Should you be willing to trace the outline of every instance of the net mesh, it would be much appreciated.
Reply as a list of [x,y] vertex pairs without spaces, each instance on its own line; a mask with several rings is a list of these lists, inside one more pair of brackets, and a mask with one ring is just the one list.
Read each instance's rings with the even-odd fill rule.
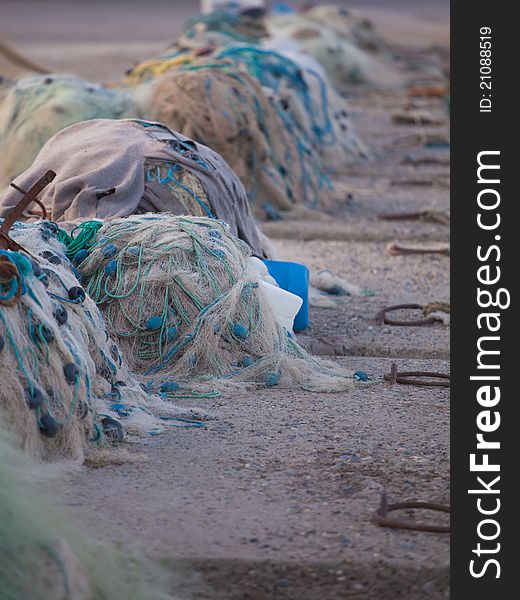
[[300,385],[323,391],[346,389],[351,383],[336,367],[311,357],[297,344],[292,334],[278,324],[259,284],[260,275],[250,267],[251,252],[248,246],[230,234],[226,223],[207,218],[161,215],[144,215],[109,221],[100,229],[97,244],[80,266],[88,292],[103,312],[109,333],[116,338],[126,359],[152,389],[158,389],[170,397],[186,396],[186,390],[197,389],[197,384],[210,384],[212,390],[232,385],[264,386],[285,385]]

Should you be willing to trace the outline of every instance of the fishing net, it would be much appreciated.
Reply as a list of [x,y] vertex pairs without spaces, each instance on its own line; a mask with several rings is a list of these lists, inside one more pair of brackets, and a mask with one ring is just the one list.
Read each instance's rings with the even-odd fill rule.
[[288,211],[293,217],[308,210],[327,207],[343,200],[342,192],[335,190],[327,171],[338,171],[354,160],[368,156],[368,152],[355,133],[346,105],[318,72],[309,68],[304,71],[294,62],[278,53],[250,46],[231,46],[208,58],[184,55],[173,58],[163,57],[164,65],[170,65],[162,76],[153,80],[153,72],[163,72],[159,61],[152,70],[150,62],[145,70],[136,69],[146,79],[134,94],[141,113],[212,147],[222,155],[243,182],[255,213],[259,218],[279,219]]
[[[199,49],[215,47],[215,56],[220,59],[228,59],[259,81],[262,86],[272,91],[295,127],[303,137],[311,142],[324,159],[327,168],[338,171],[354,158],[367,156],[368,152],[359,139],[352,124],[347,103],[336,91],[325,70],[316,59],[293,44],[281,41],[269,40],[267,32],[251,41],[222,33],[222,39],[216,41],[203,34],[211,28],[202,28],[196,37],[200,44]],[[312,19],[355,41],[356,46],[370,52],[384,52],[384,43],[374,30],[371,23],[356,13],[332,6],[311,8],[306,14]],[[262,2],[209,2],[206,7],[209,14],[201,16],[216,26],[222,21],[219,16],[223,13],[239,23],[248,17],[249,12],[254,14],[258,23],[265,23],[265,8]]]
[[270,97],[255,79],[229,65],[211,62],[192,68],[165,74],[151,87],[146,114],[212,147],[224,157],[244,184],[255,214],[260,218],[279,218],[281,213],[306,206],[315,208],[319,203],[321,194],[327,191],[329,183],[323,171],[320,157],[310,144],[300,137],[292,124],[288,124],[283,110],[275,97]]
[[[46,465],[32,461],[8,444],[11,440],[0,430],[0,599],[6,600],[141,600],[148,598],[155,600],[173,600],[178,596],[166,590],[172,590],[171,576],[163,569],[145,558],[134,556],[128,548],[124,550],[96,541],[92,535],[81,529],[63,509],[63,498],[51,493],[50,489],[60,489],[63,470],[54,465]],[[44,481],[47,489],[41,489]]]
[[6,187],[17,176],[30,166],[40,150],[53,135],[71,124],[90,119],[105,118],[118,118],[132,114],[132,100],[125,92],[109,89],[97,84],[91,83],[70,75],[53,75],[51,76],[32,76],[21,79],[6,94],[0,105],[0,190]]
[[267,24],[276,48],[281,49],[300,49],[313,56],[325,69],[330,79],[338,90],[353,83],[366,83],[382,87],[400,85],[404,80],[391,60],[385,45],[369,21],[353,11],[342,6],[314,6],[302,12],[289,11],[275,12],[268,17]]
[[278,52],[268,48],[241,44],[235,44],[218,51],[216,55],[219,59],[229,60],[258,80],[263,87],[272,91],[282,109],[286,126],[296,131],[298,136],[314,148],[324,159],[327,168],[335,170],[345,167],[348,162],[367,155],[366,149],[358,138],[351,120],[347,103],[334,89],[323,68],[308,55],[301,53]]
[[301,385],[317,391],[329,391],[348,388],[349,380],[333,366],[322,363],[307,354],[296,342],[292,334],[280,326],[266,297],[260,273],[250,265],[251,250],[231,234],[226,223],[207,218],[160,215],[143,215],[108,221],[99,231],[97,241],[79,267],[86,282],[86,290],[103,312],[109,333],[116,338],[131,367],[147,381],[150,389],[161,391],[171,398],[182,397],[198,382],[211,385],[204,393],[211,394],[221,386],[236,385],[271,386],[280,385]]
[[369,155],[354,130],[346,102],[335,91],[322,67],[307,54],[294,61],[293,56],[258,46],[259,39],[248,41],[229,33],[225,25],[227,18],[240,23],[245,17],[230,10],[202,15],[205,27],[188,27],[190,44],[179,40],[162,56],[143,62],[127,73],[126,83],[137,88],[133,94],[139,112],[147,118],[157,120],[201,142],[209,145],[222,154],[244,183],[256,214],[261,218],[278,218],[287,210],[323,207],[342,199],[341,193],[336,194],[326,174],[328,170],[336,172],[354,160]]
[[208,4],[208,11],[188,21],[183,27],[181,34],[162,55],[144,61],[127,71],[124,82],[130,85],[135,85],[152,78],[158,77],[171,69],[186,63],[192,63],[194,58],[211,54],[218,48],[222,48],[232,43],[242,43],[250,45],[258,45],[262,39],[268,35],[264,22],[264,11],[254,6],[241,10],[237,3],[212,6]]
[[152,78],[158,77],[171,69],[183,64],[191,63],[195,57],[212,54],[216,48],[221,48],[232,43],[258,44],[260,40],[268,35],[262,16],[240,13],[226,8],[222,8],[196,17],[187,22],[177,40],[172,43],[165,53],[161,55],[142,62],[127,71],[123,82],[130,85],[135,85]]
[[264,0],[201,0],[200,5],[201,13],[205,14],[212,13],[216,11],[225,11],[240,15],[243,14],[261,16],[265,15],[266,6]]
[[11,432],[20,445],[34,455],[49,458],[67,457],[81,460],[89,442],[97,445],[122,437],[123,431],[119,423],[112,420],[122,412],[127,416],[125,427],[130,434],[159,429],[159,419],[151,414],[171,414],[170,407],[157,396],[149,396],[130,374],[119,349],[108,337],[103,319],[95,303],[84,291],[65,252],[65,248],[58,239],[58,226],[49,220],[35,224],[15,224],[10,236],[30,254],[20,251],[0,250],[0,425]]
[[[118,120],[98,119],[75,124],[58,133],[43,148],[31,167],[14,181],[19,188],[26,189],[44,172],[50,169],[58,174],[39,196],[51,217],[57,222],[116,217],[148,212],[163,212],[217,217],[229,223],[233,233],[248,243],[259,257],[267,255],[266,240],[259,232],[249,206],[243,185],[222,157],[208,148],[170,130],[162,124],[136,120]],[[15,206],[19,199],[19,191],[10,188],[0,201],[0,215]]]
[[186,23],[180,36],[173,46],[181,50],[192,50],[210,45],[220,47],[232,42],[242,42],[250,44],[257,43],[268,34],[263,17],[263,12],[254,10],[242,12],[231,11],[224,8],[199,15]]
[[350,38],[356,46],[368,52],[379,53],[383,54],[388,51],[387,44],[379,34],[370,20],[366,18],[360,12],[342,6],[330,5],[316,5],[303,12],[305,16],[332,29],[346,38]]
[[274,49],[280,55],[291,61],[299,67],[310,101],[303,98],[291,85],[280,85],[277,94],[283,106],[289,107],[299,116],[308,132],[318,138],[316,143],[325,166],[332,174],[343,171],[354,162],[372,157],[371,152],[359,137],[354,124],[349,102],[337,92],[323,66],[311,55],[296,48],[277,48],[276,44],[266,41],[263,48]]

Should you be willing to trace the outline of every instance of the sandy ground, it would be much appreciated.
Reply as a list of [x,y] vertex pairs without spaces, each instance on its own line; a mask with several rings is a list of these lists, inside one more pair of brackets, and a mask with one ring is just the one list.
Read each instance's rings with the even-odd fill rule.
[[[356,383],[350,393],[322,395],[299,391],[271,390],[198,402],[212,416],[202,429],[175,428],[161,436],[126,443],[128,450],[146,455],[146,461],[94,469],[85,467],[62,483],[63,508],[100,538],[142,551],[167,565],[173,574],[172,588],[179,598],[234,600],[284,598],[299,600],[412,600],[448,598],[449,542],[447,535],[382,529],[369,520],[384,489],[392,501],[411,500],[449,502],[449,390],[384,384],[380,380],[395,361],[400,369],[449,372],[449,330],[439,323],[425,327],[397,327],[376,325],[374,315],[385,305],[407,302],[449,301],[449,257],[433,255],[388,256],[386,249],[388,242],[446,243],[450,227],[434,222],[379,220],[380,213],[430,209],[449,210],[449,149],[410,142],[412,136],[449,138],[445,106],[440,99],[413,101],[445,120],[442,125],[395,125],[390,116],[410,102],[403,92],[376,93],[357,89],[349,95],[358,132],[374,153],[374,161],[353,165],[337,179],[345,190],[345,203],[332,214],[307,221],[267,223],[264,229],[275,241],[281,257],[307,263],[312,269],[327,268],[371,294],[336,298],[329,308],[312,308],[311,323],[302,340],[318,340],[342,358],[335,358],[350,372],[360,369],[371,375],[371,384]],[[118,78],[130,64],[162,50],[174,36],[183,20],[196,12],[197,3],[154,0],[146,3],[0,0],[0,32],[27,55],[51,69],[71,71],[101,81]],[[392,42],[412,47],[448,44],[448,2],[361,0],[347,4],[362,7]],[[407,517],[444,523],[444,517],[435,513]]]
[[[145,453],[148,462],[92,470],[88,469],[64,484],[68,509],[101,538],[136,547],[144,544],[147,552],[169,563],[177,576],[176,590],[184,597],[234,599],[279,597],[296,599],[377,598],[447,598],[449,537],[439,534],[396,531],[375,526],[369,519],[379,503],[381,491],[386,490],[391,502],[410,498],[448,503],[448,393],[445,388],[427,390],[380,384],[357,384],[351,392],[318,396],[298,390],[260,391],[201,403],[214,417],[203,430],[177,429],[173,433],[130,445],[129,450]],[[359,357],[340,360],[347,370],[365,369],[376,381],[390,370],[390,360]],[[399,365],[407,369],[447,370],[445,360],[399,360]],[[195,569],[201,574],[207,590],[201,590],[188,575]],[[426,515],[435,522],[445,522],[444,516]]]

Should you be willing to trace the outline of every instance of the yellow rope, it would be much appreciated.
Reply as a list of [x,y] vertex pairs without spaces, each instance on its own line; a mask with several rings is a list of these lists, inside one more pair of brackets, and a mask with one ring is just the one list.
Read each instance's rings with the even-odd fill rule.
[[159,58],[151,59],[136,66],[124,79],[125,83],[131,84],[135,84],[140,82],[144,79],[151,77],[155,78],[162,75],[170,69],[177,66],[191,62],[193,58],[190,53],[169,59]]

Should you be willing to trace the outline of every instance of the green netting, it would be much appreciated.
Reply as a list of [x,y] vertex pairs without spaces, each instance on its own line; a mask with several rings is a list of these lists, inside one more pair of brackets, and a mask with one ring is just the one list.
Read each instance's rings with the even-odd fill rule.
[[203,382],[218,388],[229,384],[310,386],[317,390],[330,391],[349,387],[350,382],[337,368],[311,357],[296,342],[292,334],[278,324],[260,283],[260,275],[250,267],[251,249],[229,233],[227,225],[215,219],[161,215],[144,215],[107,222],[98,234],[97,244],[79,266],[84,278],[87,290],[104,314],[108,332],[117,339],[124,355],[131,365],[153,388],[163,386],[163,390],[176,397],[178,391]]

